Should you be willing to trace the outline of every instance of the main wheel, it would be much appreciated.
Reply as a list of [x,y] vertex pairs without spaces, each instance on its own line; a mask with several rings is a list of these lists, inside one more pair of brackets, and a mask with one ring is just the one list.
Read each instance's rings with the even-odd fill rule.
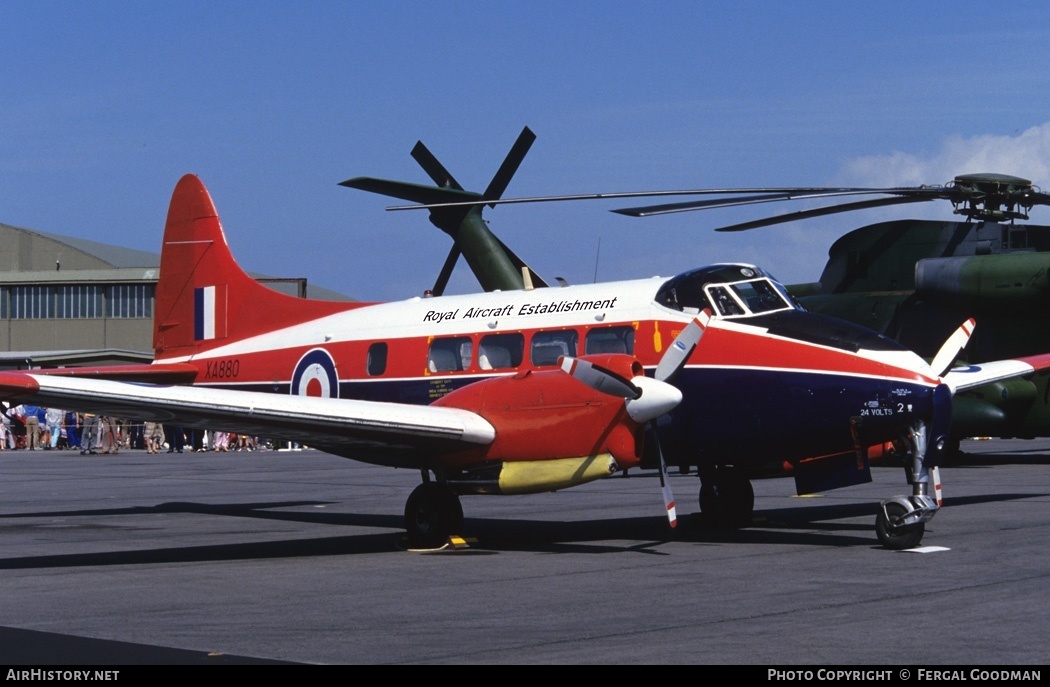
[[885,516],[881,508],[876,520],[876,532],[880,542],[887,548],[893,550],[903,550],[913,548],[919,545],[924,535],[925,523],[903,526],[896,524],[907,514],[907,509],[899,503],[892,502],[885,505],[885,512],[889,517]]
[[750,526],[752,518],[754,503],[754,492],[751,484],[743,470],[731,467],[723,467],[718,469],[702,483],[699,498],[699,503],[701,510],[715,527],[726,529],[735,529]]
[[456,534],[461,530],[463,522],[463,512],[459,497],[446,485],[434,482],[420,484],[410,495],[405,508],[405,525],[410,540],[414,546],[431,548],[442,545],[452,534]]

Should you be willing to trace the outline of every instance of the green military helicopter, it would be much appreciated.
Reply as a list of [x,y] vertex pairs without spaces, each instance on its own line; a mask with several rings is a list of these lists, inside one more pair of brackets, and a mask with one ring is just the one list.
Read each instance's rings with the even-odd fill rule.
[[[1002,174],[962,174],[946,185],[880,188],[827,187],[722,189],[552,196],[506,199],[501,197],[536,136],[526,126],[484,193],[465,191],[420,141],[411,153],[437,186],[361,177],[344,181],[341,185],[399,198],[416,204],[388,209],[428,209],[432,223],[453,238],[453,246],[432,291],[440,296],[461,253],[485,290],[544,287],[548,284],[496,237],[482,219],[484,205],[594,199],[695,195],[721,197],[618,209],[612,212],[638,217],[784,201],[868,195],[874,197],[767,217],[716,229],[720,231],[741,231],[825,215],[900,204],[948,200],[962,221],[897,220],[861,227],[839,238],[829,249],[829,259],[818,282],[788,286],[805,308],[857,323],[895,339],[929,359],[966,318],[975,317],[977,325],[959,364],[976,363],[1050,352],[1050,300],[1050,226],[1022,225],[1035,205],[1050,205],[1050,198],[1026,179]],[[953,410],[953,438],[978,436],[1035,438],[1050,435],[1050,375],[987,385],[958,395]]]
[[[1036,205],[1050,205],[1050,195],[1042,193],[1030,180],[1002,174],[962,174],[943,186],[864,188],[724,190],[729,198],[620,209],[614,212],[639,217],[744,204],[861,194],[888,196],[767,217],[718,229],[722,231],[740,231],[818,216],[882,206],[938,200],[949,200],[961,221],[898,220],[864,226],[841,236],[830,248],[828,261],[818,282],[790,286],[793,294],[807,309],[862,324],[904,344],[921,355],[932,359],[944,339],[965,319],[973,317],[978,324],[959,362],[977,363],[1048,352],[1050,345],[1050,226],[1020,224]],[[953,437],[983,436],[1031,438],[1050,435],[1050,387],[1046,375],[985,386],[959,395],[953,408]]]

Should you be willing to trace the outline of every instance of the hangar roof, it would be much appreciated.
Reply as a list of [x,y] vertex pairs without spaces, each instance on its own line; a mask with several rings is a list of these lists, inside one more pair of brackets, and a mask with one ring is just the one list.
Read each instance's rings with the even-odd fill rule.
[[[160,258],[159,254],[42,231],[17,227],[0,223],[0,282],[13,283],[69,282],[72,277],[69,273],[75,270],[75,282],[106,281],[155,281],[159,274]],[[249,274],[275,290],[295,295],[298,279],[279,279],[256,273]],[[342,301],[354,300],[342,294],[310,284],[308,294],[312,298]]]

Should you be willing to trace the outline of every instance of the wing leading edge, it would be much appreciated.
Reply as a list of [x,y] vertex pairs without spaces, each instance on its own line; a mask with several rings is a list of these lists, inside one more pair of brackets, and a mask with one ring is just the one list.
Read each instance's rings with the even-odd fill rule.
[[1039,355],[991,362],[954,368],[948,371],[942,380],[951,388],[953,393],[1004,380],[1019,377],[1024,377],[1039,372],[1044,372],[1050,369],[1050,353]]
[[494,426],[474,412],[458,408],[295,396],[270,393],[183,386],[168,386],[12,372],[0,373],[0,396],[50,406],[144,421],[153,421],[189,427],[227,431],[299,442],[336,454],[381,464],[415,466],[425,456],[488,445],[496,438]]

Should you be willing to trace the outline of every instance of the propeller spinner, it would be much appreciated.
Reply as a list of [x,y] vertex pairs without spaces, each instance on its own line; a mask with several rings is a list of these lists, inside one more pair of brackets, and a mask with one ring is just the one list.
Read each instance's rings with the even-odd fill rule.
[[688,324],[672,343],[658,365],[653,378],[640,374],[629,380],[611,370],[586,360],[567,357],[561,358],[561,369],[579,381],[600,392],[624,398],[628,414],[639,424],[650,423],[651,434],[659,461],[659,475],[664,504],[670,526],[674,528],[677,523],[676,510],[673,495],[666,477],[666,464],[656,429],[656,419],[676,408],[682,399],[682,392],[670,383],[685,364],[698,344],[710,320],[710,313],[705,310]]

